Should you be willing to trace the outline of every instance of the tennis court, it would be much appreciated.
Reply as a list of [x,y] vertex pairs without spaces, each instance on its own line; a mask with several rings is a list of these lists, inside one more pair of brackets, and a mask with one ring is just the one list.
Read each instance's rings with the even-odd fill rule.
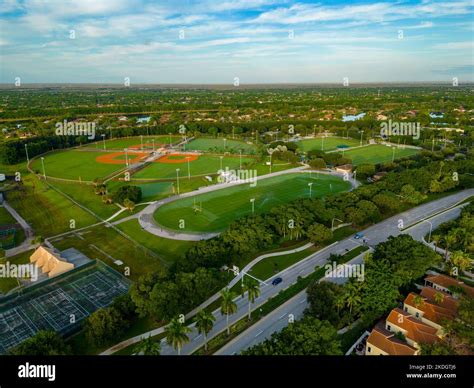
[[27,290],[13,298],[9,298],[0,308],[0,353],[6,352],[41,330],[52,330],[63,334],[69,334],[76,330],[81,322],[93,312],[98,309],[108,306],[115,298],[127,292],[129,285],[129,281],[118,273],[101,263],[97,264],[91,267],[61,278],[60,280],[37,287],[31,290]]

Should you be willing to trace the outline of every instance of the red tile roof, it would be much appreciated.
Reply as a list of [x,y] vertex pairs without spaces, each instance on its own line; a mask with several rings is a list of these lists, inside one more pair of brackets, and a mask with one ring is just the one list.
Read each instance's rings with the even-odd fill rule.
[[427,281],[445,288],[448,288],[454,286],[463,288],[466,293],[474,298],[474,288],[467,285],[463,282],[442,274],[438,274],[436,275],[432,275],[425,278],[425,282]]
[[399,308],[394,308],[390,313],[386,321],[388,324],[392,324],[397,326],[405,331],[405,336],[413,341],[418,344],[425,343],[431,344],[438,341],[437,330],[418,319],[405,312]]
[[430,287],[423,287],[420,293],[420,295],[428,300],[434,304],[436,300],[435,294],[439,293],[443,295],[443,299],[436,305],[443,307],[456,313],[458,308],[459,302],[458,300],[454,298],[450,295],[442,291],[436,290]]
[[413,307],[423,312],[423,318],[427,319],[433,322],[441,325],[444,320],[452,320],[456,314],[456,310],[452,310],[441,306],[435,303],[434,300],[430,300],[426,298],[421,297],[421,303],[417,304],[415,302],[418,295],[414,293],[410,293],[406,298],[404,302],[405,304]]
[[389,332],[384,328],[383,323],[378,323],[374,328],[369,336],[367,340],[367,346],[370,346],[370,344],[380,349],[390,355],[415,355],[417,351],[416,349],[405,342],[395,337],[394,338],[394,333]]

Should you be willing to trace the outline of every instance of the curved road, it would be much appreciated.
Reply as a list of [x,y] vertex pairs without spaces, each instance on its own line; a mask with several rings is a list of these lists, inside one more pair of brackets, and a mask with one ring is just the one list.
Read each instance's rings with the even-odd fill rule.
[[[461,202],[474,195],[474,189],[468,189],[417,207],[392,217],[370,227],[363,231],[365,237],[368,241],[368,245],[372,247],[385,240],[390,236],[396,236],[405,233],[420,241],[425,234],[429,232],[431,222],[434,228],[442,223],[455,218],[459,215],[460,207],[453,207]],[[269,299],[296,282],[299,276],[307,276],[316,269],[326,263],[331,254],[342,254],[362,243],[358,240],[349,237],[310,255],[306,258],[270,278],[266,284],[261,285],[261,294],[252,306],[253,310],[257,309]],[[223,348],[220,354],[228,354],[239,353],[242,349],[260,342],[269,336],[275,331],[281,330],[282,311],[277,309],[271,313],[241,334],[232,342],[232,346]],[[203,346],[203,340],[192,323],[191,325],[190,342],[183,347],[182,354],[191,354],[198,349]],[[229,321],[231,325],[246,316],[248,312],[248,303],[246,297],[238,296],[235,300],[237,307],[236,313],[230,316]],[[226,330],[226,318],[220,314],[219,308],[212,312],[216,319],[214,327],[208,336],[209,340]],[[290,303],[286,302],[287,311],[297,313],[307,301],[302,293],[292,299]],[[176,355],[176,351],[162,339],[162,355]],[[142,338],[163,332],[165,328],[161,328],[142,334]],[[282,277],[284,281],[276,286],[271,285],[271,280],[276,277]],[[398,228],[399,220],[403,220],[406,229],[402,230]],[[113,351],[107,351],[102,354],[109,354]],[[430,222],[424,222],[427,218]]]

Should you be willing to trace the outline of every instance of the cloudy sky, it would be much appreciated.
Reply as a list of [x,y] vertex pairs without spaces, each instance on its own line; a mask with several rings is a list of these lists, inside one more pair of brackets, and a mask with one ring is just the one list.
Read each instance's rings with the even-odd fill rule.
[[108,0],[47,1],[33,0],[0,0],[0,83],[12,83],[19,76],[22,83],[59,82],[92,83],[123,83],[126,76],[133,83],[215,83],[232,84],[237,76],[241,83],[340,82],[347,76],[350,82],[448,81],[457,76],[460,83],[474,80],[473,13],[474,9],[472,0],[383,1],[379,2],[355,1],[217,0],[186,1]]

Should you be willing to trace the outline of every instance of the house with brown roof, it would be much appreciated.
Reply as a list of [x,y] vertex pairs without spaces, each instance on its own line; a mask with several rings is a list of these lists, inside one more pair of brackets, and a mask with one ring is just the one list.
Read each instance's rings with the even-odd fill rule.
[[421,343],[432,344],[439,340],[437,329],[428,325],[420,320],[412,316],[408,313],[399,308],[395,308],[390,313],[386,320],[386,330],[395,333],[402,333],[408,344],[415,348],[419,349]]
[[444,321],[454,319],[457,311],[457,301],[449,295],[425,286],[426,291],[419,295],[412,292],[406,298],[402,309],[409,314],[420,320],[424,323],[436,329],[438,337],[443,335],[442,325]]
[[425,277],[425,285],[453,296],[456,297],[456,293],[454,293],[449,289],[453,287],[463,289],[465,293],[471,297],[474,297],[474,288],[465,284],[464,282],[460,281],[448,276],[441,274],[437,274],[433,275]]
[[365,355],[394,355],[401,356],[406,355],[410,356],[419,354],[419,350],[406,342],[396,337],[394,333],[385,329],[383,322],[379,322],[373,329],[366,342]]

